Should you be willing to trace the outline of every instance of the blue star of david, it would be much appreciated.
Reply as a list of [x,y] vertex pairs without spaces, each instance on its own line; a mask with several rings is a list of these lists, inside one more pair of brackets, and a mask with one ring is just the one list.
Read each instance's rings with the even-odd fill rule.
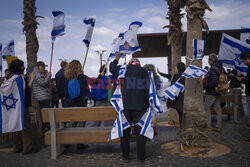
[[202,49],[198,49],[197,53],[200,54],[204,53],[203,52],[203,50]]
[[240,58],[240,54],[235,54],[235,58],[234,61],[236,61],[240,66],[243,62],[238,58]]
[[164,96],[158,96],[158,97],[160,100],[165,102],[166,100],[167,102],[167,98]]
[[[3,96],[3,98],[2,105],[6,107],[6,108],[8,112],[11,108],[16,109],[16,104],[18,100],[19,99],[14,98],[13,94],[12,93],[8,96]],[[7,101],[9,100],[7,99],[12,100],[12,104],[10,105],[8,105]]]

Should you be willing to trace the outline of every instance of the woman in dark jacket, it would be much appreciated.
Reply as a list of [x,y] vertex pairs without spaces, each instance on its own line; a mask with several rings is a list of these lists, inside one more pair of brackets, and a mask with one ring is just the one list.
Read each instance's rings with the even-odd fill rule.
[[[67,66],[65,72],[65,76],[67,80],[67,85],[65,85],[66,98],[66,102],[67,106],[72,107],[87,107],[87,104],[88,100],[91,96],[88,86],[87,81],[87,76],[83,74],[83,71],[81,63],[77,60],[72,60]],[[77,98],[72,99],[69,94],[68,89],[68,85],[69,81],[74,80],[72,79],[77,79],[78,83],[79,81],[80,89],[80,93]],[[70,122],[69,127],[84,127],[86,122]],[[88,148],[88,145],[80,144],[78,144],[77,147],[79,149],[83,149]]]
[[[66,98],[68,102],[68,106],[71,107],[87,107],[87,102],[89,97],[90,99],[91,95],[88,87],[87,80],[87,76],[83,74],[82,66],[80,62],[78,60],[74,60],[70,62],[66,68],[65,72],[65,76],[67,80],[67,85],[65,85],[66,91]],[[77,98],[71,99],[68,91],[68,83],[69,81],[74,79],[75,77],[78,81],[80,86],[80,93],[78,97]]]
[[[179,122],[181,125],[182,121],[183,106],[184,102],[184,92],[180,92],[180,93],[176,99],[174,100],[170,100],[170,98],[167,102],[168,107],[176,109],[179,115]],[[175,73],[171,82],[171,86],[172,85],[178,80],[178,82],[182,84],[183,85],[185,85],[185,79],[186,78],[182,77],[182,75],[185,70],[185,64],[181,62],[180,61],[177,65],[177,68],[178,72],[176,75]]]

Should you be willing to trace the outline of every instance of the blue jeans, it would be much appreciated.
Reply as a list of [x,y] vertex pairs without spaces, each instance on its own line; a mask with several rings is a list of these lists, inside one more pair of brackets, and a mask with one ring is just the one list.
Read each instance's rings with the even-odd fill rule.
[[246,96],[247,108],[248,120],[250,120],[250,96]]

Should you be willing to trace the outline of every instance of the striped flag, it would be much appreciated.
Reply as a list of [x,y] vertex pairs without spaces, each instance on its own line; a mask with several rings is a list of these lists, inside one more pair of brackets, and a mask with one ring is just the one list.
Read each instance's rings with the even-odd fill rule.
[[135,52],[140,50],[141,47],[140,46],[137,39],[137,33],[138,29],[142,26],[142,22],[135,21],[130,24],[129,29],[125,32],[120,45],[119,47],[119,51],[122,53],[127,54],[131,54]]
[[4,48],[3,48],[2,52],[2,56],[3,60],[6,60],[6,56],[15,56],[14,41],[15,40],[11,40],[6,44],[8,45]]
[[108,140],[109,141],[114,139],[119,138],[123,136],[123,131],[131,126],[128,122],[123,112],[124,109],[123,104],[121,89],[119,79],[124,78],[126,73],[127,66],[125,65],[123,66],[121,66],[120,69],[118,77],[118,84],[110,101],[110,102],[118,113],[117,117],[113,126],[111,130],[110,136]]
[[245,75],[246,75],[248,67],[239,59],[242,52],[249,51],[250,51],[250,45],[242,41],[232,37],[224,33],[223,33],[218,57],[225,67],[233,68]]
[[201,40],[195,39],[193,41],[193,49],[194,51],[193,56],[193,60],[203,59],[204,55],[204,52],[205,40]]
[[240,40],[247,43],[248,44],[250,44],[250,28],[248,28],[242,27],[241,29]]
[[186,69],[182,75],[184,77],[188,78],[192,77],[195,78],[199,78],[207,74],[208,71],[206,70],[193,65],[189,65]]
[[159,114],[163,113],[163,110],[161,106],[160,102],[156,93],[156,89],[155,86],[152,72],[149,72],[150,83],[149,94],[149,105],[150,105],[146,112],[143,116],[138,123],[138,125],[142,127],[140,134],[152,140],[154,140],[154,132],[152,124],[152,114],[153,112],[157,114]]
[[64,23],[64,20],[65,16],[64,12],[60,11],[52,11],[52,13],[54,17],[53,24],[53,28],[51,33],[51,37],[53,41],[54,41],[57,36],[61,36],[64,35],[65,31],[65,27],[66,27]]
[[[109,58],[115,57],[116,54],[120,51],[119,48],[122,43],[122,39],[124,38],[124,33],[120,33],[118,37],[119,38],[117,38],[111,43],[114,45],[112,50],[109,56]],[[121,52],[121,56],[124,57],[127,55],[123,53],[122,54]]]
[[85,37],[83,41],[85,43],[86,47],[89,47],[93,32],[96,19],[92,17],[88,17],[83,20],[83,21],[87,26],[87,32]]
[[179,93],[184,91],[184,85],[180,83],[178,81],[176,82],[171,86],[166,89],[165,92],[166,95],[169,99],[174,100],[178,97]]
[[25,102],[25,92],[24,94],[25,85],[24,78],[20,75],[15,74],[9,79],[4,81],[1,86],[0,89],[0,118],[0,133],[4,133],[20,131],[23,130],[24,126],[24,122]]

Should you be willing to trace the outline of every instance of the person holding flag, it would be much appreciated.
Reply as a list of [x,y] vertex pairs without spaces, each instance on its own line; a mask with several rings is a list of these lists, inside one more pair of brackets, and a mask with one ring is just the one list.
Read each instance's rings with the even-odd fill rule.
[[[133,60],[127,65],[126,74],[124,79],[124,83],[122,83],[120,89],[121,89],[122,101],[124,108],[123,112],[122,112],[130,125],[134,125],[135,132],[136,136],[137,158],[142,162],[144,162],[146,158],[146,144],[147,138],[140,133],[142,128],[138,123],[146,112],[149,106],[149,90],[148,83],[150,83],[150,79],[149,76],[148,71],[141,67],[139,60]],[[129,162],[130,160],[129,154],[130,150],[130,140],[131,126],[122,131],[123,136],[121,138],[120,143],[121,147],[122,155],[121,161]],[[117,53],[115,57],[116,57],[114,61],[110,65],[110,71],[116,79],[121,74],[120,69],[122,67],[117,65],[122,54]]]
[[[175,100],[174,98],[173,101],[170,97],[167,101],[167,106],[170,108],[175,108],[179,116],[179,123],[182,124],[183,107],[184,103],[184,88],[183,86],[183,91],[180,91]],[[185,79],[182,75],[185,70],[185,64],[182,62],[178,62],[176,66],[177,66],[178,73],[174,74],[173,79],[171,81],[171,86],[175,86],[174,85],[176,82],[184,86],[185,84]],[[170,89],[171,91],[171,88],[170,86],[167,90]],[[167,95],[168,97],[168,94]]]

